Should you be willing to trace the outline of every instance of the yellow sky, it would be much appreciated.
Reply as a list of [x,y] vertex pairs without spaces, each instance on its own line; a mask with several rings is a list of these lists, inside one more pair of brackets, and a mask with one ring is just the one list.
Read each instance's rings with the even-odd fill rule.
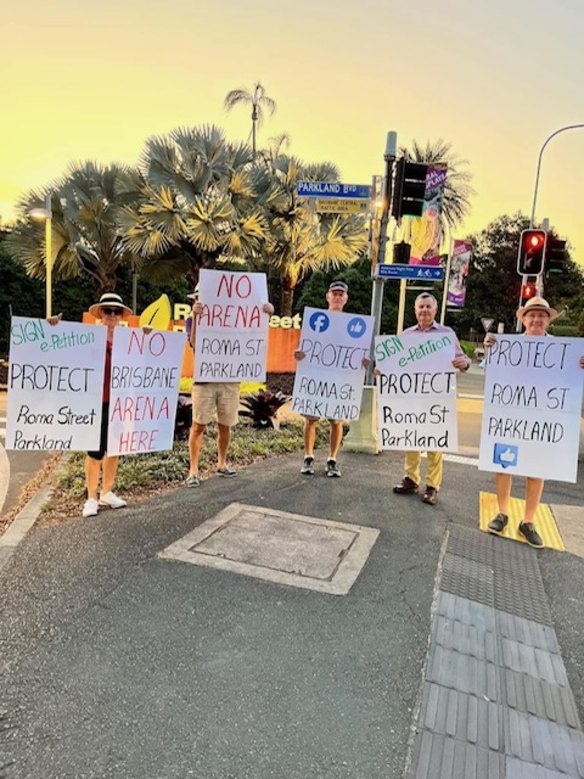
[[[498,214],[530,210],[538,150],[549,133],[566,124],[584,122],[584,93],[581,87],[584,59],[580,33],[584,27],[584,3],[574,0],[440,0],[405,3],[400,0],[148,0],[53,0],[51,4],[33,0],[3,9],[0,171],[0,216],[9,221],[19,195],[62,174],[71,160],[136,162],[146,138],[181,125],[220,124],[231,139],[248,137],[249,111],[239,107],[226,116],[221,105],[228,90],[261,80],[279,107],[260,133],[260,141],[285,131],[292,137],[291,152],[308,161],[332,160],[341,168],[345,182],[369,184],[372,173],[382,173],[386,130],[396,129],[400,144],[442,138],[451,142],[458,155],[469,160],[476,191],[472,213],[458,234],[481,228]],[[580,183],[584,176],[584,129],[559,135],[544,154],[537,217],[548,216],[558,231],[573,243],[575,259],[584,264],[584,221],[580,214]]]

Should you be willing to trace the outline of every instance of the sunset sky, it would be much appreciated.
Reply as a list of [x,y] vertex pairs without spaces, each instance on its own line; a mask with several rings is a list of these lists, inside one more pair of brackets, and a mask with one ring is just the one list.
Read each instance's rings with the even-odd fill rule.
[[[181,126],[216,122],[232,140],[248,138],[250,112],[242,106],[225,115],[222,104],[228,90],[261,81],[279,108],[260,132],[260,143],[285,131],[292,137],[291,152],[308,161],[332,160],[341,168],[344,182],[369,183],[373,173],[382,173],[386,130],[397,129],[399,144],[443,138],[452,143],[456,153],[469,161],[475,190],[472,212],[458,236],[481,228],[501,213],[530,212],[538,150],[549,133],[564,125],[584,122],[583,0],[420,0],[408,3],[395,0],[206,0],[55,0],[51,3],[29,0],[25,3],[12,2],[3,9],[0,172],[0,215],[5,222],[14,216],[13,203],[29,188],[43,185],[63,172],[71,160],[136,162],[147,137]],[[575,258],[584,265],[584,225],[582,187],[584,176],[584,129],[570,131],[553,140],[544,155],[537,218],[548,217],[559,232],[572,242]]]

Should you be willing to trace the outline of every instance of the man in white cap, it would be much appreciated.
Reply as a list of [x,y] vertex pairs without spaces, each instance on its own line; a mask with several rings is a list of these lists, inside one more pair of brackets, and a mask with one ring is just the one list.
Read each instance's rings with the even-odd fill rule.
[[[189,438],[189,455],[190,463],[189,474],[185,483],[187,487],[195,488],[200,486],[199,469],[199,462],[205,429],[213,418],[217,417],[217,447],[218,453],[217,474],[225,478],[237,477],[237,472],[228,466],[226,461],[231,435],[231,429],[238,421],[240,382],[193,382],[192,391],[192,407],[193,411],[192,422]],[[199,284],[197,284],[193,294],[187,296],[193,300],[192,315],[188,317],[185,324],[190,344],[194,352],[196,335],[196,319],[204,310],[203,304],[199,299]],[[263,313],[272,316],[274,309],[270,303],[265,303],[262,308]]]
[[[337,463],[337,458],[343,436],[343,420],[330,419],[329,455],[327,459],[325,472],[328,477],[339,478],[342,474]],[[301,469],[301,474],[313,476],[315,472],[314,463],[314,448],[318,418],[304,415],[304,457]],[[336,280],[331,283],[326,294],[326,300],[328,304],[328,312],[342,312],[348,300],[348,286],[343,280]],[[302,350],[296,350],[293,355],[297,361],[304,359],[306,355]],[[365,368],[369,363],[369,359],[363,360]]]
[[[546,336],[548,326],[558,317],[558,312],[549,305],[548,301],[541,297],[537,296],[532,298],[522,307],[517,310],[516,315],[521,321],[524,327],[524,334],[528,336]],[[535,514],[540,503],[545,481],[539,478],[527,477],[525,492],[525,512],[524,517],[518,528],[519,532],[530,546],[538,548],[544,544],[534,525]],[[509,520],[509,509],[512,485],[512,475],[504,473],[495,473],[496,489],[499,513],[488,525],[489,532],[498,535],[503,535]],[[496,341],[496,334],[488,333],[484,340],[485,349],[491,347]],[[579,360],[580,367],[584,370],[584,355]]]

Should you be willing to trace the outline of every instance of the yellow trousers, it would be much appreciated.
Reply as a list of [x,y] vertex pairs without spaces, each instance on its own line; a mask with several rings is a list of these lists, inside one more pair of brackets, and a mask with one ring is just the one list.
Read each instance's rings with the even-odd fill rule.
[[[426,485],[433,487],[438,490],[441,486],[443,475],[443,456],[441,452],[427,452],[427,462]],[[421,484],[421,474],[420,470],[421,464],[421,452],[417,451],[408,451],[405,455],[405,475],[417,484]]]

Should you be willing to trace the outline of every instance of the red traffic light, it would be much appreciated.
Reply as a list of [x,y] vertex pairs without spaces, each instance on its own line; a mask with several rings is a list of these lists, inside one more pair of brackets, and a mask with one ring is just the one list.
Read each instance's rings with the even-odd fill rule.
[[531,283],[526,283],[522,285],[521,294],[522,299],[527,300],[535,296],[536,294],[536,285],[530,282]]
[[531,232],[526,234],[525,239],[526,248],[532,250],[537,248],[543,245],[545,238],[540,234]]
[[536,276],[542,273],[543,269],[546,244],[547,234],[544,230],[538,229],[528,229],[522,231],[520,239],[517,267],[517,270],[520,275],[527,275]]

